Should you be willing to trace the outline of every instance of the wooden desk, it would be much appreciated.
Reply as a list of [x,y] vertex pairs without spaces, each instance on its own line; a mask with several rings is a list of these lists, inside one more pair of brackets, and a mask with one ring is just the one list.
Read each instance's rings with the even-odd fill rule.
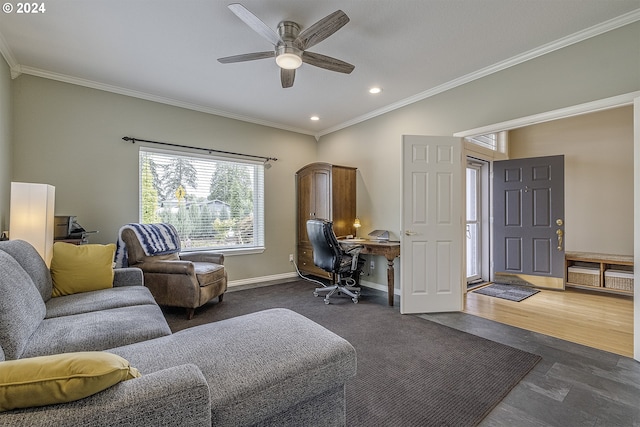
[[363,246],[361,254],[368,255],[366,254],[384,256],[387,260],[387,274],[388,296],[388,302],[389,306],[393,306],[394,300],[394,275],[394,262],[395,258],[400,256],[400,242],[389,242],[369,240],[351,239],[340,240],[341,245],[350,246],[359,245]]

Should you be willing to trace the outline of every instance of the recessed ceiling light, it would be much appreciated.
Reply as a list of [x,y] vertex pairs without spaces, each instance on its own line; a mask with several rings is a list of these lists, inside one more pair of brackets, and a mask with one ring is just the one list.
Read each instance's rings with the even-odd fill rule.
[[373,94],[377,94],[381,92],[382,92],[382,88],[378,87],[373,87],[369,89],[369,93]]
[[315,121],[317,121],[321,119],[317,116],[312,116],[311,115],[310,120]]

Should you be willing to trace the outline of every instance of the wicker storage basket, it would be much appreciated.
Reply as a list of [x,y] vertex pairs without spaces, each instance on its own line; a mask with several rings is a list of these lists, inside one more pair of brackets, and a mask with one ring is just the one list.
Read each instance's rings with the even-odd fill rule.
[[577,267],[573,266],[568,268],[567,282],[572,284],[590,286],[599,287],[600,273],[600,269],[581,267]]
[[605,277],[605,287],[608,288],[626,291],[633,291],[634,276],[633,273],[634,272],[609,269],[605,271],[604,275]]

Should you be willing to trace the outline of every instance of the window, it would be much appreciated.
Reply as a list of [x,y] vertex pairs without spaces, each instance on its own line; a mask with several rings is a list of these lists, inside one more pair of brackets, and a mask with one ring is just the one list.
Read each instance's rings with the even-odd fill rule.
[[262,163],[182,152],[152,149],[142,146],[139,155],[140,223],[166,222],[175,225],[180,237],[183,250],[209,249],[251,252],[264,249],[264,167]]
[[493,150],[497,149],[497,133],[491,133],[493,134],[480,135],[464,138],[468,141],[486,148]]
[[466,171],[466,220],[467,254],[466,258],[467,266],[467,283],[471,283],[481,279],[481,266],[482,256],[481,233],[481,202],[480,204],[481,190],[480,173],[481,165],[468,161]]

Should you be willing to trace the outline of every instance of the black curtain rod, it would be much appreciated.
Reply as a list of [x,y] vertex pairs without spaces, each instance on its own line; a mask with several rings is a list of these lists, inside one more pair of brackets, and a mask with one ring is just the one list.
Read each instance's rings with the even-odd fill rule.
[[270,157],[245,154],[206,148],[190,146],[182,145],[171,143],[162,142],[140,139],[126,136],[122,138],[125,141],[134,143],[139,142],[143,142],[161,145],[190,149],[204,151],[208,152],[210,154],[214,152],[219,153],[251,158],[263,159],[265,163],[269,161],[277,161],[277,158]]

